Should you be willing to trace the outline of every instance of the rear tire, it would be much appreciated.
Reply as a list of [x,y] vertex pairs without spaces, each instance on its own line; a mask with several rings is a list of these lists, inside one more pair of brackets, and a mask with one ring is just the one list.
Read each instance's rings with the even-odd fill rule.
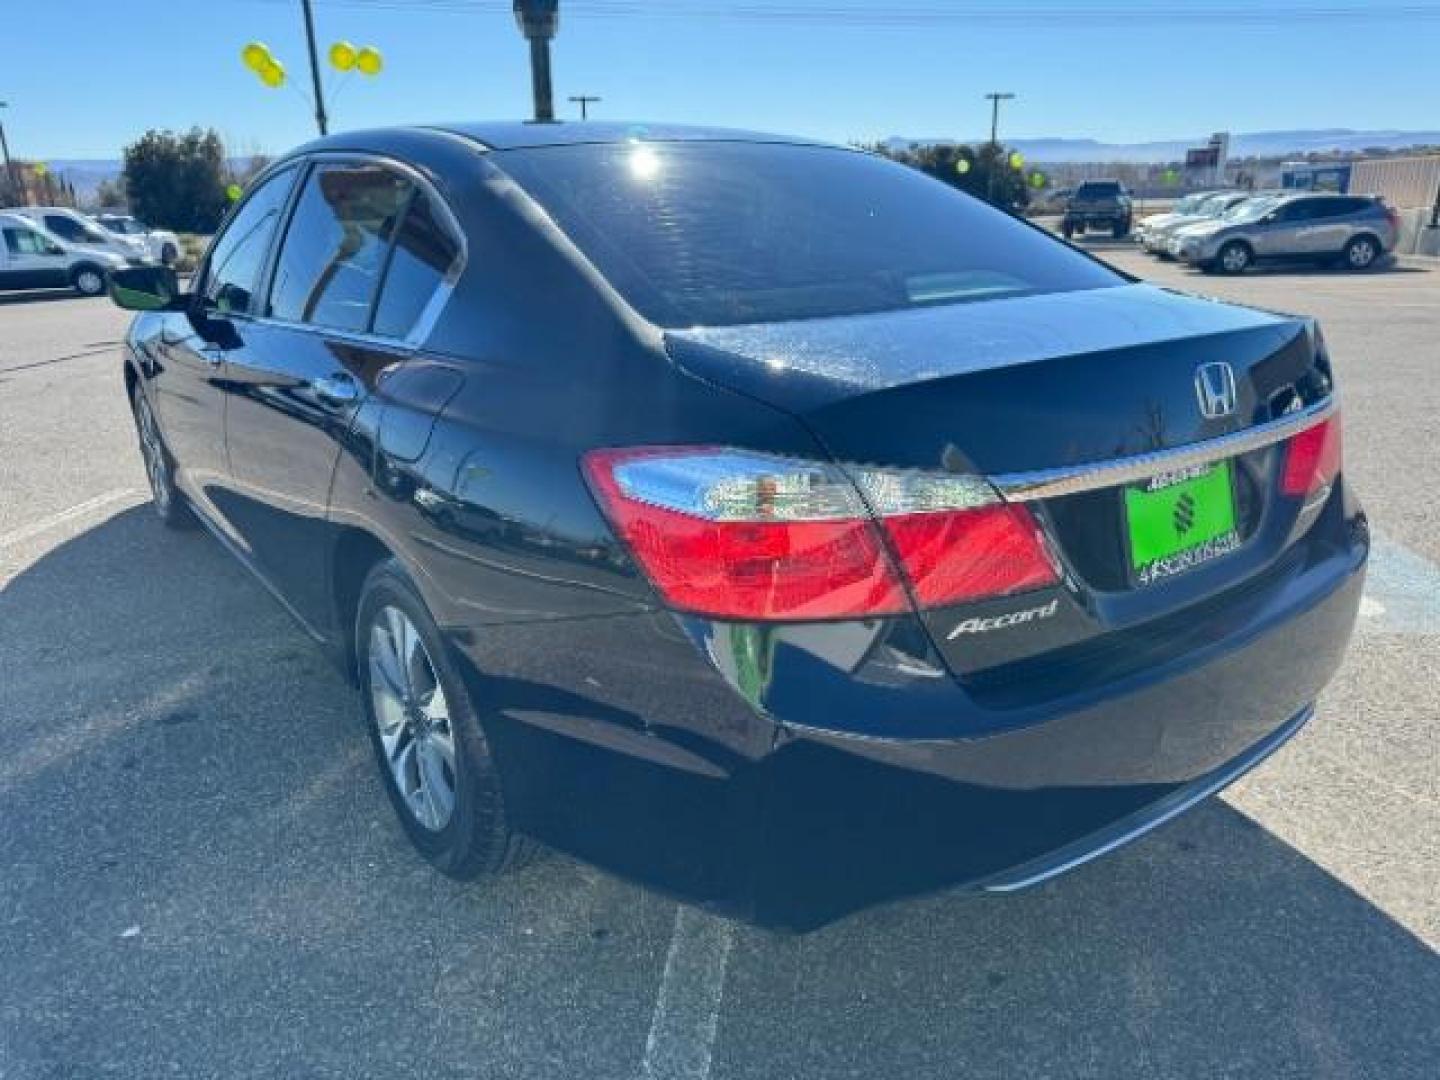
[[1120,220],[1112,223],[1112,234],[1115,239],[1121,239],[1128,235],[1131,227],[1129,221]]
[[1245,273],[1253,263],[1253,253],[1249,246],[1242,241],[1230,241],[1223,245],[1217,254],[1214,265],[1220,272],[1230,275],[1239,275]]
[[512,829],[498,769],[472,697],[428,609],[398,562],[389,558],[370,571],[360,595],[355,630],[357,672],[367,727],[386,792],[411,843],[444,875],[463,880],[502,873],[529,861],[536,848]]
[[80,295],[88,297],[96,297],[104,294],[106,290],[106,279],[104,269],[92,264],[81,264],[73,269],[71,273],[71,285]]
[[1067,220],[1062,223],[1062,232],[1065,239],[1069,240],[1073,238],[1075,231],[1075,225],[1070,221]]
[[1353,272],[1363,272],[1372,268],[1380,256],[1381,250],[1379,243],[1372,237],[1364,235],[1352,238],[1343,249],[1342,262],[1346,270]]

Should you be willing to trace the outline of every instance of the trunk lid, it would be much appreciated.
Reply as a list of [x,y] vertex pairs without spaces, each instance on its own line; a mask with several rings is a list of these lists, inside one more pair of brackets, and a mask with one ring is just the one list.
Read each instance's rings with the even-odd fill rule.
[[[666,343],[673,360],[687,372],[790,412],[805,422],[838,462],[1005,477],[1105,463],[1227,437],[1315,406],[1330,394],[1330,372],[1311,322],[1137,285],[825,320],[669,332]],[[1142,511],[1126,499],[1133,482],[1029,502],[1065,568],[1065,582],[1057,589],[925,612],[935,642],[961,676],[1155,621],[1267,570],[1292,541],[1299,509],[1277,495],[1281,449],[1269,446],[1236,455],[1225,467],[1233,494],[1234,550],[1160,581],[1140,583],[1132,553],[1138,533],[1128,520]],[[1197,371],[1220,361],[1233,372],[1234,408],[1210,418],[1202,413]]]

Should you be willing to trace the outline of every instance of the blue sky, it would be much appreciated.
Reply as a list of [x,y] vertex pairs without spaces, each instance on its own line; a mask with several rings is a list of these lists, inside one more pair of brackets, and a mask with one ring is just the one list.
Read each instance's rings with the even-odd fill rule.
[[[988,130],[987,89],[1015,90],[1021,97],[1004,108],[1002,137],[1066,136],[1128,142],[1236,131],[1326,127],[1419,129],[1440,127],[1440,83],[1435,77],[1440,0],[1277,0],[1273,3],[1094,0],[1090,3],[909,0],[791,0],[771,5],[703,0],[561,0],[562,27],[554,46],[557,99],[567,115],[569,93],[601,94],[597,116],[757,127],[842,140],[904,135],[975,137]],[[1,115],[16,155],[46,159],[111,157],[148,127],[215,126],[238,151],[279,152],[313,135],[298,0],[44,0],[26,6],[24,39],[8,41],[0,66]],[[316,0],[321,44],[341,38],[382,48],[387,70],[375,81],[352,78],[332,104],[335,127],[529,115],[527,56],[505,0]],[[248,39],[262,39],[288,65],[290,86],[268,91],[242,66],[237,53]],[[837,14],[839,19],[755,19],[724,15],[746,7]],[[1355,19],[1318,15],[1339,7],[1367,13]]]

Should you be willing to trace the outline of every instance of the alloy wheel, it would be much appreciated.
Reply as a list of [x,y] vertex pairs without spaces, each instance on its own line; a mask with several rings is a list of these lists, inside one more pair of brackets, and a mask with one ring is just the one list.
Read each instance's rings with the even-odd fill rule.
[[1349,263],[1353,268],[1360,269],[1368,267],[1375,260],[1375,247],[1369,240],[1361,239],[1352,243],[1349,249]]
[[136,410],[139,426],[141,452],[156,509],[163,516],[168,512],[171,499],[171,488],[168,467],[150,406],[145,396],[137,391]]
[[1249,261],[1249,254],[1242,246],[1234,245],[1225,250],[1222,254],[1222,266],[1229,273],[1239,273],[1247,268]]
[[433,662],[413,621],[398,607],[387,605],[375,611],[368,639],[369,681],[373,715],[387,764],[402,800],[417,823],[435,833],[445,828],[454,813],[457,786],[455,734],[448,705]]
[[98,272],[91,270],[84,270],[76,277],[76,284],[79,290],[86,296],[97,296],[104,291],[104,280]]

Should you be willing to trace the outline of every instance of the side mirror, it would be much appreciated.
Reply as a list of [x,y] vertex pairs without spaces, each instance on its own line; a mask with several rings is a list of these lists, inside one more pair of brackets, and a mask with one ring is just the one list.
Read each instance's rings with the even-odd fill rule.
[[133,311],[177,311],[183,308],[184,300],[175,271],[170,266],[127,266],[111,271],[108,276],[109,295],[114,303],[121,308]]

